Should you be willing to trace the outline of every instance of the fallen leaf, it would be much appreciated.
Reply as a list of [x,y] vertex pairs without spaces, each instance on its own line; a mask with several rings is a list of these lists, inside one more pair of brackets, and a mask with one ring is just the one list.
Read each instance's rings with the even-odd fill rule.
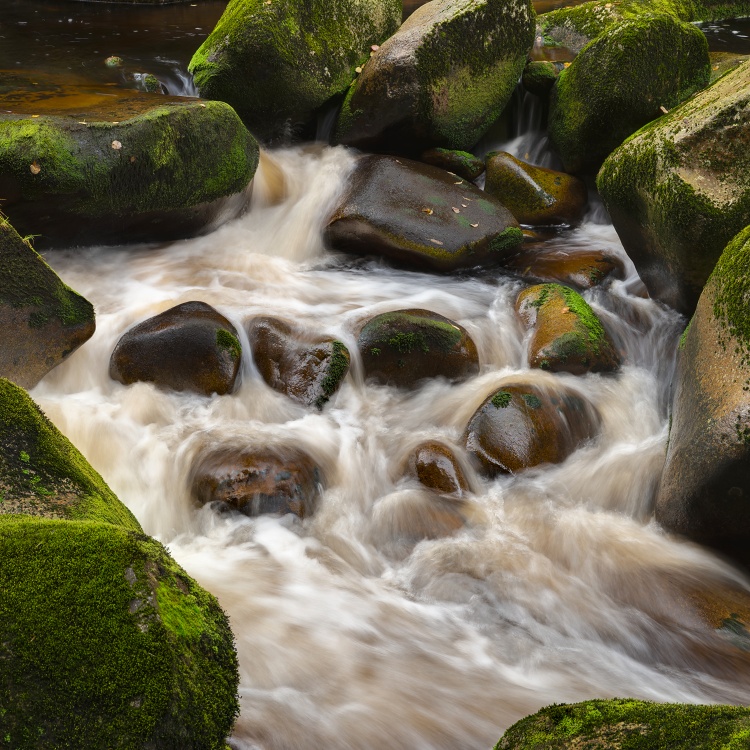
[[362,68],[359,66],[358,65],[355,69],[355,72],[358,74],[362,72]]
[[659,107],[663,114],[666,114],[670,111],[662,105]]
[[443,246],[442,245],[444,244],[441,241],[434,239],[431,238],[429,241],[437,245]]
[[433,214],[433,210],[429,208],[423,208],[422,211],[423,212],[429,215],[431,215]]
[[462,195],[462,200],[464,200],[471,203],[472,199],[467,198],[463,196]]
[[370,46],[372,51],[376,51],[380,49],[379,45],[375,44]]
[[474,228],[478,227],[479,226],[478,223],[471,223],[470,226]]
[[41,169],[36,160],[34,161],[33,161],[29,168],[31,173],[34,175],[36,175],[40,173]]
[[203,108],[206,108],[207,105],[204,103],[199,103],[199,106]]
[[459,182],[455,182],[454,185],[462,185],[463,181],[457,181]]
[[452,207],[452,211],[457,214],[461,212],[460,211],[458,208],[454,207]]
[[570,311],[569,307],[566,306],[561,309],[561,313],[564,314],[570,312]]
[[130,163],[135,163],[136,161],[136,156],[131,156],[130,159]]
[[117,140],[113,140],[111,145],[112,149],[116,150],[120,150],[122,147],[122,143]]
[[115,125],[119,124],[119,121],[113,121],[112,124]]
[[563,65],[563,66],[566,70],[571,64],[571,62],[564,62]]
[[37,114],[35,115],[30,116],[33,118],[37,118],[40,116]]
[[461,204],[463,208],[467,208],[469,206],[466,204]]

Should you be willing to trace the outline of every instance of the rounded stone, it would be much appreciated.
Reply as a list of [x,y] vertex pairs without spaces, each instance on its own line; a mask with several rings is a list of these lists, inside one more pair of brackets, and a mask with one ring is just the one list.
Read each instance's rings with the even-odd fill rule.
[[464,472],[453,451],[446,444],[436,441],[423,442],[413,450],[408,459],[408,472],[413,476],[425,487],[440,494],[460,498],[469,492],[469,486]]
[[441,168],[467,180],[475,180],[485,171],[485,165],[483,160],[466,151],[453,150],[440,148],[433,148],[423,152],[420,157],[421,162]]

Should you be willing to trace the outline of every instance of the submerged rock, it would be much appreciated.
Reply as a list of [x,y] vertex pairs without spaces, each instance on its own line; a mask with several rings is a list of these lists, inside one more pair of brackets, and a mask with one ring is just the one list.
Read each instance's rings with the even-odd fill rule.
[[257,137],[266,140],[290,135],[298,127],[312,121],[316,110],[333,96],[344,92],[369,57],[372,45],[378,45],[396,31],[401,19],[401,2],[397,0],[277,0],[231,0],[216,27],[195,54],[188,66],[202,97],[228,102]]
[[620,361],[611,339],[598,318],[586,301],[575,290],[556,284],[544,284],[527,288],[520,293],[516,301],[516,311],[523,324],[534,332],[529,343],[528,360],[529,366],[555,372],[567,372],[577,375],[593,372],[613,372],[619,368]]
[[630,139],[607,159],[597,178],[597,185],[620,239],[652,296],[687,314],[692,313],[705,283],[725,246],[741,229],[750,223],[750,62],[746,62],[706,89]]
[[452,449],[443,443],[436,441],[427,441],[417,446],[410,455],[408,461],[408,473],[415,477],[424,487],[440,494],[461,498],[469,492],[469,487],[465,474]]
[[483,161],[469,152],[439,148],[425,150],[420,156],[420,161],[433,166],[439,167],[467,180],[475,180],[484,172],[485,166]]
[[324,235],[327,242],[334,250],[362,255],[378,255],[401,265],[426,271],[448,271],[501,262],[522,242],[523,236],[516,220],[505,207],[470,183],[441,169],[405,159],[387,156],[367,156],[360,159],[351,180],[349,191],[328,222]]
[[63,361],[94,334],[95,327],[94,309],[90,302],[65,285],[55,273],[33,249],[30,244],[22,239],[8,222],[0,216],[0,377],[5,377],[26,388],[34,387],[44,375]]
[[479,366],[476,346],[464,328],[437,313],[420,309],[408,309],[381,314],[368,321],[361,330],[358,339],[358,345],[366,378],[378,383],[410,388],[426,378],[443,377],[453,381],[463,380],[477,373]]
[[241,348],[235,328],[227,319],[206,303],[195,301],[180,304],[131,328],[122,336],[111,355],[109,373],[112,378],[127,385],[140,381],[152,382],[159,386],[179,391],[194,391],[205,395],[230,393],[234,389],[241,362]]

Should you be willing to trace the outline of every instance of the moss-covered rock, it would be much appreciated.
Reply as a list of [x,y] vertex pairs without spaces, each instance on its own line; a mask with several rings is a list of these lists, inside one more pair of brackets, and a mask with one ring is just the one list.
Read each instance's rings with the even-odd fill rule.
[[475,266],[496,264],[512,253],[524,239],[516,219],[502,204],[470,183],[441,169],[402,158],[386,156],[368,156],[360,159],[351,180],[348,192],[329,220],[324,235],[329,246],[338,251],[363,255],[378,255],[404,266],[426,271],[448,271]]
[[379,383],[409,388],[426,378],[443,377],[453,381],[463,380],[477,373],[479,368],[476,346],[464,328],[437,313],[420,309],[412,309],[384,313],[373,318],[364,325],[359,334],[358,345],[366,378]]
[[532,60],[527,63],[524,69],[522,77],[522,84],[526,90],[540,97],[546,97],[552,89],[563,66],[547,60]]
[[671,428],[666,460],[656,504],[656,519],[668,529],[741,556],[746,563],[750,560],[747,550],[750,539],[750,478],[747,469],[750,458],[750,313],[747,302],[750,291],[750,226],[728,244],[702,294],[696,312],[682,340],[675,385]]
[[468,152],[439,148],[425,150],[418,159],[424,163],[439,167],[467,180],[475,180],[484,172],[485,164],[481,159]]
[[530,225],[575,224],[581,220],[588,202],[586,185],[582,180],[564,173],[526,163],[506,152],[496,151],[488,154],[486,158],[486,177],[485,190],[506,206],[520,223]]
[[110,377],[126,385],[141,381],[152,382],[162,387],[180,391],[186,390],[208,395],[215,393],[222,395],[229,393],[234,389],[241,362],[241,347],[236,330],[228,319],[206,303],[195,301],[180,304],[134,326],[121,337],[111,355],[109,371]]
[[699,29],[665,14],[643,14],[631,20],[626,20],[605,31],[581,51],[570,66],[559,75],[550,100],[549,135],[562,160],[565,170],[571,172],[596,171],[607,156],[630,135],[668,109],[672,108],[709,83],[710,64],[706,39]]
[[135,531],[105,523],[4,516],[0,518],[0,657],[0,723],[4,745],[21,750],[79,750],[83,748],[162,748],[166,750],[221,750],[238,711],[236,692],[238,676],[232,633],[218,603],[179,568],[159,543]]
[[206,98],[222,100],[232,105],[253,133],[264,140],[290,135],[298,126],[309,122],[318,108],[333,96],[344,92],[356,76],[356,71],[369,57],[372,46],[380,44],[398,28],[402,9],[400,0],[275,0],[270,3],[263,0],[231,0],[216,27],[195,54],[189,66],[201,95]]
[[727,243],[750,222],[750,62],[746,62],[682,105],[632,137],[607,159],[597,178],[597,185],[620,238],[652,296],[685,313],[692,313],[704,284]]
[[94,334],[95,324],[93,305],[66,285],[33,249],[30,243],[21,238],[6,219],[0,216],[0,375],[30,389],[48,372],[66,358]]
[[241,211],[246,203],[245,193],[258,163],[258,145],[229,106],[219,102],[207,102],[131,92],[128,105],[112,111],[97,109],[88,116],[56,114],[51,106],[41,117],[15,113],[0,115],[0,192],[4,199],[3,209],[21,234],[40,234],[40,243],[63,245],[165,239],[189,236]]
[[348,93],[336,126],[335,138],[337,142],[366,148],[377,147],[400,153],[419,152],[428,146],[467,150],[475,144],[498,117],[509,100],[524,66],[534,38],[534,10],[528,0],[438,0],[418,8],[400,28],[370,59]]
[[313,406],[321,410],[335,393],[348,372],[350,363],[350,355],[346,346],[340,341],[311,334],[282,320],[269,317],[253,319],[248,326],[248,336],[255,364],[264,380],[271,388],[306,406]]
[[442,495],[458,498],[465,496],[469,491],[469,486],[465,473],[454,452],[450,447],[441,442],[432,440],[424,442],[417,446],[410,454],[407,465],[407,470],[409,474],[417,479],[424,487]]
[[574,704],[555,704],[521,720],[508,729],[494,750],[571,750],[575,749],[620,750],[694,750],[698,748],[725,748],[731,750],[747,747],[750,740],[750,709],[735,706],[667,704],[660,704],[630,699],[595,700]]

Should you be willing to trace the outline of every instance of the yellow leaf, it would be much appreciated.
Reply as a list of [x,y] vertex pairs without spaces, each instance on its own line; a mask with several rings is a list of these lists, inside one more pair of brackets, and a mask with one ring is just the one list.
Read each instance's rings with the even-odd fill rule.
[[37,160],[33,161],[29,168],[31,173],[34,175],[40,174],[41,168],[37,162]]

